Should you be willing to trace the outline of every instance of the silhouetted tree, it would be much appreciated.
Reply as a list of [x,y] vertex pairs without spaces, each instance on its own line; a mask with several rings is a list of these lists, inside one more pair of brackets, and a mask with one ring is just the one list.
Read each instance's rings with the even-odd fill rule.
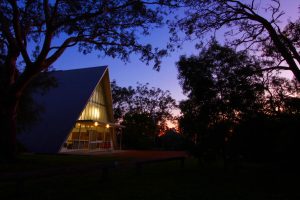
[[182,86],[183,90],[190,99],[181,102],[179,106],[183,115],[180,120],[180,126],[183,133],[188,135],[198,145],[207,150],[212,151],[223,148],[224,143],[231,137],[233,126],[246,116],[251,115],[262,110],[261,104],[264,92],[264,88],[262,84],[261,74],[252,73],[260,69],[260,63],[254,57],[250,57],[245,51],[237,52],[227,46],[221,46],[213,39],[208,48],[202,50],[198,56],[194,56],[188,57],[182,56],[177,64],[179,75],[178,77]]
[[34,79],[26,89],[23,94],[21,98],[18,111],[17,120],[18,121],[17,126],[18,132],[22,131],[26,129],[30,129],[33,124],[38,122],[39,116],[40,118],[40,113],[44,111],[44,107],[36,102],[33,97],[33,93],[36,94],[38,93],[43,94],[47,92],[53,87],[57,87],[57,83],[55,78],[51,76],[51,73],[41,73],[39,76]]
[[111,87],[113,103],[114,118],[117,122],[120,121],[125,114],[125,113],[130,111],[131,106],[133,97],[135,94],[135,89],[134,89],[130,86],[127,88],[118,86],[115,80],[111,82]]
[[299,113],[299,109],[300,109],[298,102],[300,98],[300,84],[295,79],[291,80],[289,80],[286,78],[266,75],[264,78],[265,96],[264,101],[265,113],[271,115],[276,115],[282,113],[288,113],[292,114]]
[[[156,0],[151,1],[129,0],[79,1],[59,0],[53,1],[43,0],[28,0],[24,1],[8,0],[0,1],[0,54],[1,82],[0,91],[1,95],[0,102],[0,124],[1,128],[0,137],[0,146],[1,158],[13,158],[16,152],[15,146],[16,142],[16,126],[17,112],[21,97],[32,80],[41,72],[46,70],[70,47],[77,46],[82,53],[86,54],[95,50],[106,56],[117,57],[125,61],[127,61],[130,54],[135,53],[140,54],[140,59],[147,63],[152,60],[156,61],[154,67],[158,70],[160,61],[160,57],[166,54],[166,50],[153,49],[150,44],[142,44],[138,42],[138,36],[149,34],[150,28],[162,25],[164,15],[168,14],[168,8],[172,7],[177,4],[175,0],[168,1]],[[22,61],[18,66],[17,64],[18,59]]]
[[128,149],[149,149],[153,147],[154,147],[156,138],[158,136],[154,133],[156,133],[157,125],[150,114],[148,113],[138,113],[132,112],[134,113],[128,112],[130,113],[126,113],[121,124],[125,126],[125,127],[122,134],[123,145]]
[[[245,159],[257,161],[274,161],[278,164],[283,163],[288,166],[291,166],[298,162],[297,156],[300,152],[298,147],[300,138],[298,132],[300,125],[300,107],[299,84],[296,80],[289,80],[285,78],[281,78],[276,76],[266,76],[264,78],[265,93],[263,101],[263,112],[250,116],[248,116],[240,121],[234,129],[234,136],[229,145],[229,153],[236,156],[239,155]],[[286,162],[295,163],[291,165],[287,165]]]
[[113,106],[115,114],[115,119],[121,121],[127,113],[146,114],[151,117],[152,121],[156,124],[157,128],[155,134],[158,134],[166,128],[166,122],[169,120],[175,120],[172,112],[176,107],[176,102],[171,96],[170,91],[163,91],[162,89],[153,87],[150,88],[148,83],[143,85],[139,83],[136,88],[129,86],[128,88],[124,87],[117,86],[115,80],[112,84],[112,88]]
[[[299,83],[300,81],[300,71],[299,66],[300,62],[299,45],[299,20],[289,23],[283,30],[279,24],[281,18],[284,13],[280,8],[280,0],[270,0],[266,1],[252,0],[248,1],[234,0],[184,0],[185,5],[187,6],[186,13],[179,21],[175,21],[171,26],[172,38],[172,42],[179,40],[178,28],[185,32],[187,40],[194,37],[202,39],[206,33],[226,27],[228,31],[226,33],[228,41],[233,45],[246,45],[247,49],[251,49],[263,56],[265,67],[263,70],[291,70]],[[261,16],[260,11],[267,14]]]
[[[289,113],[282,112],[275,115],[269,115],[264,113],[241,120],[234,130],[235,134],[228,146],[230,147],[230,153],[234,155],[239,155],[248,160],[264,162],[274,161],[278,164],[289,162],[298,163],[299,147],[299,143],[300,137],[298,133],[300,126],[300,115],[295,113]],[[285,167],[292,167],[291,164]],[[299,102],[297,106],[300,106]]]
[[163,135],[161,135],[158,139],[160,149],[161,148],[165,150],[182,150],[186,149],[186,141],[182,134],[178,133],[175,129],[167,129]]
[[159,88],[149,87],[148,83],[143,85],[139,83],[136,88],[130,86],[126,88],[118,86],[114,80],[112,83],[112,91],[114,115],[116,120],[125,126],[123,133],[123,143],[128,148],[134,148],[143,149],[153,147],[159,134],[167,129],[167,120],[175,120],[172,112],[176,107],[176,101],[171,96],[170,91],[164,91]]

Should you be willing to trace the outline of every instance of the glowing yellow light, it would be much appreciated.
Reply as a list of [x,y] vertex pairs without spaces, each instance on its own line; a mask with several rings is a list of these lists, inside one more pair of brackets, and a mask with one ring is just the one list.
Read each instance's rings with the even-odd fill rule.
[[100,124],[98,122],[94,122],[94,125],[97,126]]
[[94,117],[95,119],[99,119],[100,115],[100,113],[99,109],[94,107],[94,111],[93,114],[94,112]]
[[106,124],[106,128],[110,128],[109,124]]

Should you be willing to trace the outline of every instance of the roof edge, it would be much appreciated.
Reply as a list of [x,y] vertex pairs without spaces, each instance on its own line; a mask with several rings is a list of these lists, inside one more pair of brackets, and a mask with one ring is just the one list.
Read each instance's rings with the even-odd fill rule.
[[101,68],[106,68],[105,71],[108,67],[108,65],[105,65],[101,66],[87,67],[75,68],[63,70],[59,69],[60,70],[53,69],[55,70],[49,72],[59,72],[72,71],[81,70],[85,70],[86,68],[86,70],[90,69]]

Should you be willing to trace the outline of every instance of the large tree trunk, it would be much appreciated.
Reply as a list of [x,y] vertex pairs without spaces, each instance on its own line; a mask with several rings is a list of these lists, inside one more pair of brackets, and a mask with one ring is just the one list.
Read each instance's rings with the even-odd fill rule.
[[298,53],[295,48],[291,44],[290,46],[289,41],[286,41],[287,44],[285,45],[276,31],[270,22],[269,22],[265,19],[259,16],[255,16],[257,17],[252,18],[256,21],[260,22],[267,30],[274,44],[278,51],[287,63],[292,72],[299,83],[300,81],[300,70],[295,60],[294,61],[294,57],[296,57],[296,59],[300,57]]
[[0,161],[11,161],[16,159],[17,151],[17,141],[16,137],[17,133],[17,117],[19,104],[21,96],[32,80],[45,66],[40,65],[40,68],[33,65],[27,66],[20,76],[16,66],[16,61],[19,54],[13,52],[7,59],[4,67],[3,68],[3,84],[0,88],[0,92],[2,96],[0,96]]
[[5,162],[9,161],[13,161],[16,159],[17,149],[17,142],[16,137],[17,129],[17,125],[16,121],[19,98],[14,95],[7,95],[2,98],[0,108],[1,106],[0,125],[1,129],[0,134],[0,161]]

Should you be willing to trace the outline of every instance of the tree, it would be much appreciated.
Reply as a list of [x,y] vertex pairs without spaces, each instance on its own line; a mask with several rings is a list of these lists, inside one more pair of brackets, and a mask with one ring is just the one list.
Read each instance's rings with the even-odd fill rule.
[[263,109],[261,104],[264,93],[264,88],[262,84],[262,75],[252,73],[260,69],[260,64],[255,58],[250,56],[244,51],[237,52],[233,49],[227,46],[221,46],[213,39],[207,49],[203,48],[198,57],[194,56],[188,57],[182,56],[177,64],[179,73],[178,77],[182,86],[183,90],[187,95],[189,99],[181,102],[179,106],[183,115],[180,120],[181,131],[198,145],[201,143],[202,147],[206,145],[218,148],[230,137],[233,128],[240,120]]
[[[176,107],[176,102],[171,96],[170,91],[163,91],[162,89],[153,87],[149,88],[149,84],[140,84],[139,82],[136,88],[129,86],[128,88],[124,87],[117,86],[116,82],[113,80],[112,85],[113,107],[115,115],[115,119],[121,122],[127,117],[134,117],[138,115],[147,116],[147,119],[151,121],[149,124],[153,122],[156,128],[152,131],[152,135],[156,136],[162,131],[166,129],[166,124],[168,120],[173,120],[173,116],[172,112]],[[145,125],[143,129],[147,129]],[[148,132],[149,130],[144,131]]]
[[[186,13],[182,19],[171,24],[171,31],[173,34],[172,41],[178,40],[177,27],[184,32],[189,40],[194,37],[201,38],[208,32],[218,30],[224,27],[228,28],[227,36],[231,45],[237,46],[242,44],[246,45],[247,49],[251,49],[263,56],[265,60],[265,71],[274,70],[291,70],[295,77],[300,83],[300,74],[299,33],[300,21],[291,22],[283,29],[280,28],[280,19],[284,13],[280,9],[280,0],[270,0],[266,2],[252,0],[248,1],[234,0],[185,0],[184,2],[187,8]],[[261,10],[265,11],[265,17],[259,14]]]
[[227,46],[222,46],[212,39],[207,49],[203,49],[198,56],[192,56],[188,58],[183,55],[177,65],[179,73],[178,77],[182,86],[183,90],[191,100],[195,100],[201,108],[207,107],[207,113],[209,113],[212,118],[226,119],[230,119],[234,120],[242,115],[257,109],[259,105],[258,103],[262,97],[264,89],[262,83],[262,74],[254,74],[253,72],[258,71],[261,67],[260,63],[255,58],[250,56],[244,51],[237,52],[233,49]]
[[186,147],[185,140],[182,134],[178,133],[175,129],[169,129],[165,131],[165,135],[164,133],[160,138],[159,136],[158,142],[160,147],[165,150],[184,150]]
[[[1,79],[0,120],[1,132],[0,134],[1,158],[13,158],[16,152],[16,121],[18,108],[22,95],[33,79],[41,72],[46,70],[64,53],[66,49],[74,46],[78,46],[79,50],[84,54],[90,53],[94,50],[98,51],[107,56],[117,57],[125,61],[128,60],[130,54],[134,53],[141,54],[140,59],[147,63],[152,60],[156,61],[154,67],[158,70],[161,56],[166,54],[165,50],[154,49],[148,44],[142,44],[138,42],[138,36],[149,34],[149,30],[153,27],[157,27],[161,25],[163,21],[163,16],[168,13],[167,9],[176,6],[176,1],[148,0],[144,1],[136,0],[109,0],[97,1],[93,0],[83,1],[55,0],[57,1],[39,0],[28,0],[24,1],[8,0],[0,1],[0,63]],[[18,65],[17,61],[23,61]]]
[[282,113],[295,114],[300,112],[299,99],[300,101],[300,84],[295,79],[291,80],[286,79],[286,78],[269,75],[264,76],[265,99],[264,97],[264,113],[265,113],[269,115],[277,115]]
[[24,92],[20,100],[18,111],[17,120],[17,132],[20,132],[26,130],[30,130],[34,123],[38,123],[39,117],[40,119],[40,114],[44,111],[44,107],[35,101],[33,94],[37,94],[38,93],[43,94],[47,92],[51,89],[58,86],[58,84],[55,78],[50,75],[50,73],[42,73],[31,82]]
[[[231,140],[229,145],[231,154],[240,155],[245,159],[257,161],[273,161],[278,164],[284,163],[283,167],[290,167],[297,163],[298,163],[299,148],[299,136],[298,131],[300,127],[300,117],[299,113],[282,112],[275,115],[271,115],[264,113],[244,119],[238,124],[234,130],[235,134]],[[287,161],[292,163],[294,163],[291,166]]]
[[157,130],[157,125],[150,114],[148,113],[142,113],[128,112],[130,113],[126,113],[121,124],[125,127],[122,134],[122,138],[125,148],[130,149],[149,149],[153,147],[154,147],[157,135],[155,134]]
[[125,115],[126,113],[130,111],[132,106],[131,107],[133,96],[136,94],[135,89],[130,86],[127,88],[118,86],[115,80],[114,79],[111,83],[111,87],[113,103],[114,118],[116,122],[120,122]]
[[263,111],[257,115],[250,116],[241,120],[234,130],[235,133],[230,145],[229,144],[232,153],[241,155],[246,159],[265,162],[268,161],[274,161],[279,164],[284,163],[283,167],[299,166],[298,165],[297,155],[299,154],[299,136],[298,131],[300,127],[300,102],[298,81],[280,78],[276,77],[270,77],[270,83],[265,83],[265,92],[263,104]]

